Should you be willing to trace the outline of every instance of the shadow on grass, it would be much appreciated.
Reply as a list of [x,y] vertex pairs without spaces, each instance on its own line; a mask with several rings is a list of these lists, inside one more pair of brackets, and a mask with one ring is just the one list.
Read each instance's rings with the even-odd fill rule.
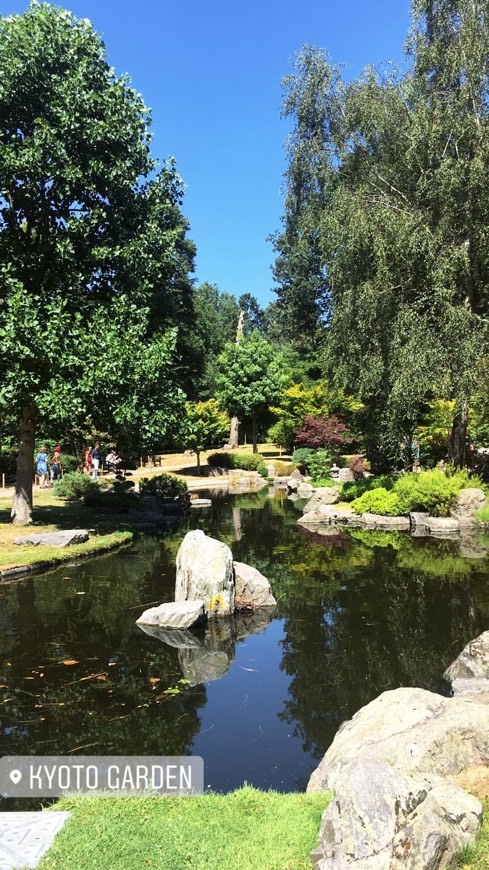
[[[114,510],[103,512],[95,508],[87,507],[81,502],[66,502],[60,500],[59,504],[46,504],[34,505],[31,522],[29,529],[51,525],[55,526],[61,529],[85,528],[92,529],[97,535],[105,535],[117,531],[132,530],[133,526],[126,511],[120,511]],[[10,524],[10,516],[11,510],[10,506],[0,508],[0,523]]]

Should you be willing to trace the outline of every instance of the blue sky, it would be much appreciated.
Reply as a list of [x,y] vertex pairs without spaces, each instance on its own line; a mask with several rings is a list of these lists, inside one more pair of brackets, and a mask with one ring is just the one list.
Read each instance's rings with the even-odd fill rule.
[[[67,0],[62,4],[78,17],[89,18],[104,39],[110,62],[118,74],[127,72],[153,112],[154,154],[163,158],[173,154],[187,190],[183,209],[191,225],[190,234],[197,246],[196,280],[209,281],[236,295],[249,291],[265,304],[274,297],[272,272],[273,248],[265,238],[279,228],[283,205],[284,143],[288,127],[280,118],[281,80],[289,71],[294,54],[307,42],[326,49],[335,63],[346,63],[345,76],[356,77],[366,65],[391,61],[403,63],[403,45],[409,26],[410,0],[253,0]],[[28,7],[28,0],[0,0],[0,14],[20,13]]]

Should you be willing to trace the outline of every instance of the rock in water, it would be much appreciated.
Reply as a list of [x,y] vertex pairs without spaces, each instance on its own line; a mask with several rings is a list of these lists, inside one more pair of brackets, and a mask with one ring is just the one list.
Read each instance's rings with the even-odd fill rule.
[[204,605],[201,600],[186,600],[182,601],[165,603],[157,607],[151,608],[145,611],[137,621],[137,624],[142,625],[157,627],[164,629],[186,629],[199,627],[205,623],[206,619],[206,614]]
[[175,600],[179,601],[199,599],[203,602],[209,618],[227,616],[234,612],[235,590],[232,553],[229,547],[225,544],[205,535],[202,530],[193,530],[186,535],[177,554]]
[[236,605],[239,609],[239,602],[248,602],[252,608],[261,607],[275,607],[277,602],[272,593],[271,587],[268,579],[255,568],[239,562],[234,562],[236,593]]

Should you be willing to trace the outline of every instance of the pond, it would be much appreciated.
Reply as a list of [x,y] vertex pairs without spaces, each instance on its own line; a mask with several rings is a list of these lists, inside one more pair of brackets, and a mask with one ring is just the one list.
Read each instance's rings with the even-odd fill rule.
[[[269,497],[267,491],[254,495],[214,495],[212,507],[193,510],[183,527],[171,536],[142,538],[132,547],[21,582],[0,585],[1,754],[55,754],[202,755],[205,766],[205,785],[223,793],[246,783],[282,791],[302,791],[342,721],[385,690],[407,685],[446,692],[441,674],[468,641],[489,627],[489,540],[443,541],[417,539],[405,534],[357,530],[314,535],[297,525],[298,507],[285,497]],[[174,597],[175,556],[186,530],[198,527],[231,545],[235,559],[253,565],[270,579],[278,605],[271,618],[240,618],[232,626],[222,622],[192,649],[177,649],[143,632],[134,621],[146,607]]]

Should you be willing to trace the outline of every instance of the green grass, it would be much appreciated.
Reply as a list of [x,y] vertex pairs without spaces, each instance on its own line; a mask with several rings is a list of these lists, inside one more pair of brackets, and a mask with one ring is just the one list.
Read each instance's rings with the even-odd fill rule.
[[158,870],[219,870],[235,868],[242,870],[309,870],[313,866],[308,853],[317,846],[321,817],[330,797],[325,793],[307,794],[281,794],[245,787],[228,795],[208,794],[192,798],[63,798],[53,809],[70,811],[72,815],[37,870],[60,870],[73,867],[82,870],[139,870],[148,867]]
[[484,802],[484,821],[475,846],[466,848],[460,857],[453,865],[453,870],[488,870],[489,866],[489,801]]
[[[82,503],[71,503],[55,498],[51,489],[44,492],[35,491],[34,498],[33,523],[28,526],[12,525],[10,521],[11,498],[0,498],[0,571],[8,568],[26,566],[39,562],[60,563],[84,556],[88,556],[127,544],[133,539],[133,532],[125,514],[103,515],[95,509],[85,507]],[[64,549],[57,547],[21,546],[13,544],[13,539],[27,535],[73,528],[84,528],[90,530],[90,538],[88,542]]]

